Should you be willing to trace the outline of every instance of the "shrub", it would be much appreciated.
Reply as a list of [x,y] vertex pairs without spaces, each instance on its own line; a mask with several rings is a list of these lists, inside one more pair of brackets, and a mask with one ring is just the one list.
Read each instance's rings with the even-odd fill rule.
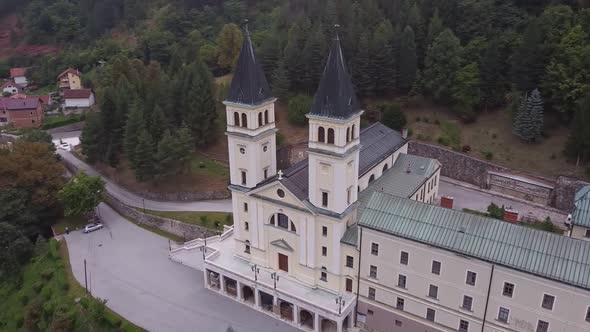
[[24,318],[22,313],[18,312],[20,313],[15,314],[14,320],[17,328],[22,328],[24,322]]
[[121,327],[122,323],[121,319],[111,314],[106,314],[104,318],[105,318],[105,320],[111,327],[116,328],[116,329]]
[[277,146],[281,146],[285,143],[285,139],[283,134],[281,132],[277,132],[276,137],[276,142]]
[[463,151],[461,152],[467,153],[471,152],[471,147],[468,145],[463,145],[461,150]]
[[490,217],[501,220],[503,220],[504,216],[505,209],[504,206],[500,207],[494,203],[493,202],[488,206],[487,211]]
[[397,103],[381,103],[377,105],[377,108],[381,114],[382,123],[389,127],[396,130],[400,130],[406,126],[407,122],[406,116],[401,110],[401,106]]
[[446,146],[450,146],[451,142],[449,138],[446,136],[439,136],[437,140],[438,142],[439,143]]
[[56,259],[59,257],[58,248],[58,244],[57,240],[53,239],[51,239],[49,243],[49,254],[52,259]]
[[51,297],[53,293],[53,289],[48,285],[47,285],[42,289],[41,294],[41,295],[45,300],[49,300]]
[[485,150],[484,149],[483,154],[486,160],[492,160],[493,158],[493,152],[489,150]]
[[555,153],[554,153],[552,154],[551,154],[550,158],[551,160],[555,160],[557,157]]
[[413,129],[412,128],[408,128],[408,137],[412,137],[413,135]]
[[43,287],[43,283],[40,281],[35,282],[32,286],[32,288],[36,294],[37,293],[40,292]]
[[430,122],[428,121],[430,121],[428,117],[424,117],[423,120],[423,122],[428,123]]
[[440,126],[443,133],[443,136],[445,136],[448,142],[447,146],[459,147],[461,139],[461,134],[459,126],[455,123],[453,122],[446,121],[442,122]]
[[19,302],[24,306],[26,306],[28,304],[29,300],[29,296],[26,294],[20,294],[19,297]]
[[35,299],[25,307],[24,314],[24,324],[25,330],[30,331],[34,331],[38,330],[38,323],[40,322],[42,313],[42,303],[40,299]]
[[492,134],[492,139],[496,139],[497,138],[497,134],[495,133]]
[[47,269],[43,271],[40,274],[43,279],[47,281],[51,279],[54,273],[55,272],[51,269]]
[[306,115],[309,111],[311,107],[313,101],[311,97],[306,95],[298,95],[288,100],[288,120],[292,123],[298,125],[305,125],[306,119]]

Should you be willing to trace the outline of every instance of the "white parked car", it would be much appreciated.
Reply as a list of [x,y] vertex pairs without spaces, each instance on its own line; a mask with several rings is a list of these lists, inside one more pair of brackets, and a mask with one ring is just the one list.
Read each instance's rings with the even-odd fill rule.
[[103,228],[104,227],[103,224],[99,223],[91,223],[93,224],[88,224],[84,227],[83,232],[84,233],[89,233]]

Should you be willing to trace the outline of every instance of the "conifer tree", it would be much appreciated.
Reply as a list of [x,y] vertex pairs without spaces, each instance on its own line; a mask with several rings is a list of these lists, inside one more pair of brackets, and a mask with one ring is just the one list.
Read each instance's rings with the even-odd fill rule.
[[182,172],[186,171],[190,165],[192,157],[194,150],[194,142],[189,129],[183,124],[178,131],[176,137],[177,146],[176,151],[176,158],[179,164],[179,170]]
[[289,91],[289,83],[288,72],[285,63],[283,59],[278,62],[277,66],[272,74],[272,87],[273,93],[276,97],[284,100],[287,96]]
[[392,45],[394,37],[393,27],[388,20],[383,20],[377,27],[373,34],[371,50],[372,48],[372,72],[374,76],[375,86],[375,91],[378,96],[383,96],[392,93],[396,86],[395,77],[395,69],[396,71],[395,60]]
[[104,134],[100,115],[96,113],[90,113],[86,118],[85,126],[81,134],[80,140],[83,154],[86,156],[88,162],[92,164],[101,160],[104,153]]
[[304,74],[304,70],[301,65],[301,56],[303,52],[304,42],[304,32],[298,23],[294,23],[291,27],[289,31],[288,41],[284,51],[284,59],[286,68],[289,74],[290,90],[296,90],[301,88],[301,79]]
[[432,44],[435,39],[440,33],[444,31],[445,28],[443,24],[442,20],[439,15],[439,11],[438,8],[435,8],[434,12],[431,18],[429,23],[428,28],[425,44],[427,45],[425,47],[427,51],[428,49]]
[[513,133],[522,139],[528,142],[533,142],[537,140],[541,137],[543,125],[543,102],[539,90],[535,89],[530,93],[525,95],[522,99],[517,113],[514,119],[513,126]]
[[534,18],[524,32],[521,43],[515,50],[512,60],[512,66],[511,70],[512,80],[520,91],[525,92],[529,92],[540,84],[544,73],[547,62],[547,53],[543,35],[537,22]]
[[158,142],[157,148],[155,156],[155,160],[156,178],[161,179],[173,175],[177,173],[177,155],[175,150],[177,150],[176,142],[175,138],[171,135],[169,130],[166,130],[163,134],[162,139]]
[[357,47],[357,53],[351,60],[351,73],[358,95],[363,97],[372,96],[374,92],[374,82],[371,75],[370,42],[369,31],[364,31],[361,35]]
[[504,100],[505,91],[504,82],[504,78],[502,75],[502,71],[499,50],[500,46],[497,38],[491,40],[488,44],[480,65],[482,99],[486,108],[500,105]]
[[187,68],[187,74],[184,80],[185,98],[183,101],[183,120],[191,132],[196,144],[203,144],[209,142],[212,138],[215,128],[215,120],[217,116],[215,101],[213,97],[211,72],[209,70],[200,59],[198,59]]
[[459,40],[450,29],[446,29],[436,37],[429,49],[427,55],[425,62],[425,68],[423,74],[423,79],[425,91],[433,96],[435,101],[447,103],[451,101],[451,96],[454,78],[457,71],[460,69],[462,60],[461,57],[462,49]]
[[409,13],[407,25],[411,27],[414,33],[414,42],[416,50],[415,52],[419,63],[423,63],[424,58],[427,46],[425,45],[426,41],[426,31],[425,22],[421,12],[418,6],[417,2],[414,2],[411,8]]
[[136,147],[134,160],[136,160],[135,176],[139,181],[144,182],[152,180],[155,174],[154,155],[154,145],[152,139],[147,130],[143,129],[138,138],[138,143]]
[[590,160],[590,90],[586,89],[585,93],[582,98],[578,101],[577,106],[572,124],[571,132],[565,150],[566,154],[571,158],[576,160],[576,166],[581,162]]
[[411,26],[406,26],[401,37],[400,49],[399,68],[400,75],[398,81],[398,85],[401,90],[405,92],[409,91],[413,86],[416,78],[417,66],[416,46],[414,38],[414,32]]
[[314,28],[312,33],[306,41],[301,60],[304,65],[305,63],[305,68],[302,89],[311,95],[317,88],[322,74],[322,69],[326,51],[326,42],[322,26],[323,25],[319,24]]
[[162,138],[163,134],[168,126],[168,122],[164,113],[162,109],[159,105],[156,105],[154,110],[151,115],[150,120],[149,127],[152,138],[154,142],[159,142]]
[[128,119],[126,123],[124,138],[124,151],[133,169],[136,169],[137,163],[135,157],[135,152],[137,148],[140,133],[145,130],[145,122],[143,116],[143,112],[141,108],[139,100],[135,100],[131,109],[130,113],[128,115]]

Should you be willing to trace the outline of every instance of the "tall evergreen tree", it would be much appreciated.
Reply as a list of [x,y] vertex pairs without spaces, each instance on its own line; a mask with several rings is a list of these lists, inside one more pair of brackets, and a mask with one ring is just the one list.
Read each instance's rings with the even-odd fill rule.
[[395,77],[396,66],[395,63],[395,57],[393,51],[393,45],[394,33],[392,25],[388,20],[384,20],[378,25],[373,34],[371,49],[372,51],[372,71],[375,83],[375,91],[378,96],[384,96],[393,92],[396,86]]
[[158,142],[161,140],[164,133],[168,127],[168,121],[162,109],[159,105],[156,105],[154,110],[150,117],[149,122],[149,130],[154,142]]
[[283,59],[281,59],[272,74],[272,89],[273,93],[276,97],[284,100],[287,96],[289,91],[289,85],[290,87],[288,73],[285,63]]
[[136,147],[135,154],[136,165],[135,174],[137,179],[142,182],[145,182],[153,179],[155,175],[154,154],[154,145],[152,139],[147,130],[143,129],[138,138],[138,143]]
[[221,30],[217,39],[218,60],[218,64],[222,69],[229,70],[235,68],[238,58],[243,39],[242,33],[236,24],[231,23],[223,26],[222,30]]
[[135,151],[136,151],[139,139],[139,135],[145,130],[145,122],[142,109],[139,100],[134,101],[126,123],[124,139],[124,151],[133,169],[136,169],[137,165],[137,162],[135,158]]
[[287,70],[289,74],[290,90],[300,90],[302,85],[302,79],[304,76],[304,69],[301,64],[301,56],[303,52],[304,44],[304,32],[298,23],[294,23],[289,30],[288,41],[284,51],[284,59]]
[[409,13],[407,25],[411,27],[414,33],[414,42],[416,50],[415,52],[419,63],[423,63],[427,47],[426,42],[426,35],[427,33],[424,19],[420,10],[418,6],[417,2],[414,2],[411,8]]
[[543,126],[543,102],[539,90],[535,89],[530,93],[525,95],[522,99],[517,113],[514,119],[513,128],[513,133],[529,143],[537,140],[541,137]]
[[301,60],[304,65],[305,63],[305,68],[302,89],[311,95],[317,89],[322,73],[323,64],[327,47],[322,25],[318,24],[313,30],[313,32],[306,41]]
[[439,15],[439,12],[438,8],[435,8],[434,12],[431,18],[429,23],[428,28],[425,44],[426,44],[426,51],[430,47],[435,39],[440,33],[444,31],[445,27],[444,26],[442,20]]
[[271,75],[274,71],[278,65],[279,60],[282,58],[281,44],[275,34],[271,34],[271,36],[264,39],[260,48],[259,49],[259,59],[261,60],[262,68],[266,75]]
[[516,85],[517,89],[524,92],[528,92],[540,85],[547,61],[547,51],[544,42],[544,37],[535,18],[529,24],[523,34],[521,43],[515,50],[512,59],[512,65],[511,72],[512,80]]
[[184,81],[186,97],[183,104],[183,121],[191,131],[196,144],[204,144],[212,140],[215,129],[215,121],[217,117],[216,106],[213,96],[211,75],[209,69],[205,66],[203,62],[198,59],[187,68],[187,74]]
[[464,116],[471,116],[474,109],[480,100],[480,96],[479,85],[480,85],[479,70],[476,63],[470,63],[459,69],[456,73],[451,87],[455,111]]
[[104,133],[100,116],[98,113],[90,113],[86,118],[85,126],[81,134],[80,140],[83,154],[86,156],[88,162],[92,164],[101,160],[104,154]]
[[500,46],[497,38],[493,38],[488,44],[480,65],[481,83],[481,88],[482,98],[485,108],[500,106],[504,100],[506,88],[504,85],[505,81],[502,72],[502,67],[499,50]]
[[176,137],[177,145],[176,154],[176,158],[180,166],[179,167],[180,171],[182,172],[186,171],[189,167],[192,159],[192,155],[194,151],[194,142],[189,130],[186,126],[182,125],[178,131]]
[[416,77],[418,63],[417,62],[416,47],[413,28],[407,25],[401,37],[399,65],[399,76],[398,85],[401,90],[406,92],[410,90],[414,84]]
[[461,57],[462,49],[459,40],[450,29],[446,29],[438,35],[429,49],[427,55],[425,62],[425,68],[423,74],[424,87],[426,92],[432,95],[436,101],[447,103],[451,101],[451,97],[452,87],[456,73],[460,68],[462,60]]
[[571,131],[565,150],[566,154],[571,158],[576,160],[576,166],[581,162],[589,161],[590,159],[590,89],[586,89],[582,98],[578,101],[577,106],[572,124]]
[[351,62],[351,70],[353,81],[356,87],[356,92],[363,97],[373,96],[375,87],[372,75],[371,66],[369,32],[366,30],[361,35],[358,43],[356,56],[352,57]]
[[155,175],[157,179],[162,179],[178,173],[178,163],[176,150],[178,149],[176,139],[171,135],[169,130],[166,130],[163,134],[162,138],[159,142],[157,146],[155,157]]

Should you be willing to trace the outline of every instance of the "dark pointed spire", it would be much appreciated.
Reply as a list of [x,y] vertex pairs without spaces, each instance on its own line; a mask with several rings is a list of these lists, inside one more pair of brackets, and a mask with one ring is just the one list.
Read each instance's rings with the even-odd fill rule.
[[227,97],[225,101],[230,102],[254,106],[272,98],[272,92],[266,79],[263,71],[261,65],[257,62],[251,40],[246,19],[245,23],[243,43],[236,68]]
[[355,94],[354,87],[343,56],[338,31],[338,25],[335,25],[336,31],[320,84],[316,93],[310,114],[332,118],[342,119],[346,119],[360,111],[360,104]]

